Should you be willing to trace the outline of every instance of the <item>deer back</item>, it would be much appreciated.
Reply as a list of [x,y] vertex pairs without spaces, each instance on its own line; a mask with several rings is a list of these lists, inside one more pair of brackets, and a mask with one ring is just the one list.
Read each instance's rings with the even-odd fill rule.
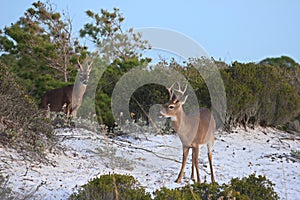
[[51,90],[47,91],[42,97],[41,104],[41,108],[43,109],[47,109],[49,104],[50,110],[50,111],[54,111],[57,112],[62,111],[64,104],[69,105],[72,103],[72,97],[73,85],[69,85],[64,87]]

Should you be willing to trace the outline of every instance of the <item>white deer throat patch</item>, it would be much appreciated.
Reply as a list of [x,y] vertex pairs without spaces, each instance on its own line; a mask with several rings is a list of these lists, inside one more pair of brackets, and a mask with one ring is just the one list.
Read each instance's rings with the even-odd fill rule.
[[177,117],[176,116],[172,116],[171,118],[170,116],[171,121],[177,121]]

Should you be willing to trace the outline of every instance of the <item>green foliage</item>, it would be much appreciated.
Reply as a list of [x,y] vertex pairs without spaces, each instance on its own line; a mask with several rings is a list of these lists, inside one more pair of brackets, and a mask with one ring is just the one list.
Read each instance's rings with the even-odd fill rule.
[[300,68],[300,65],[291,58],[287,56],[280,56],[282,57],[272,58],[267,58],[261,61],[260,63],[262,64],[266,64],[279,67],[284,68],[291,69],[296,68]]
[[116,199],[120,200],[127,199],[133,199],[137,200],[139,199],[144,200],[151,199],[150,194],[145,192],[145,189],[138,186],[138,182],[131,176],[115,174],[111,174],[107,175],[103,175],[90,181],[88,184],[82,186],[77,193],[71,195],[69,199],[72,200],[95,200],[93,199],[101,200],[105,200],[109,199],[113,200]]
[[235,62],[232,67],[226,69],[221,71],[222,76],[225,84],[227,97],[228,115],[227,123],[231,126],[242,124],[245,126],[254,126],[260,124],[260,125],[271,126],[283,125],[296,117],[300,111],[300,100],[296,90],[281,74],[281,68],[264,64],[257,64],[251,63],[243,64]]
[[[98,84],[95,98],[95,102],[96,112],[98,116],[98,121],[102,124],[104,124],[110,127],[114,125],[115,121],[112,113],[111,106],[111,101],[112,93],[114,89],[116,84],[123,75],[131,69],[135,67],[143,65],[144,60],[138,60],[137,58],[133,58],[125,61],[123,61],[117,60],[107,67],[102,76]],[[122,95],[119,96],[122,97]]]
[[238,199],[242,200],[271,199],[269,200],[279,199],[278,195],[274,192],[273,185],[266,177],[262,176],[256,177],[253,173],[249,177],[245,177],[241,179],[235,178],[231,180],[230,184],[226,184],[220,185],[216,183],[215,184],[201,183],[196,183],[192,185],[187,185],[181,188],[172,189],[162,188],[154,193],[155,196],[154,200],[161,200],[170,199],[181,200],[198,199],[196,200],[205,199],[217,200],[220,199]]
[[250,177],[240,179],[236,178],[232,179],[230,184],[232,189],[239,192],[241,195],[245,195],[249,197],[249,199],[262,200],[270,200],[279,199],[278,195],[275,192],[273,188],[274,186],[275,185],[264,176],[259,175],[257,178],[254,173],[249,176]]
[[188,200],[193,199],[198,200],[207,199],[216,200],[222,198],[227,197],[228,199],[240,196],[239,194],[235,192],[233,193],[229,188],[225,188],[225,186],[221,186],[216,183],[215,184],[201,183],[196,183],[191,185],[187,185],[181,188],[170,189],[164,188],[158,190],[154,192],[155,198],[153,199],[158,200],[172,199],[179,200]]
[[112,61],[119,59],[122,61],[125,61],[129,59],[136,58],[138,59],[142,57],[142,51],[151,48],[147,41],[143,40],[141,33],[135,33],[132,28],[125,31],[122,30],[122,23],[125,19],[120,12],[118,8],[114,8],[112,13],[101,8],[100,14],[95,13],[89,10],[85,12],[89,18],[91,18],[92,22],[85,24],[83,29],[80,30],[80,37],[88,37],[91,41],[97,45],[104,57]]
[[181,190],[177,188],[178,189],[169,189],[165,187],[163,187],[158,190],[154,192],[155,198],[153,199],[158,200],[188,200],[188,198],[185,198],[185,194]]
[[[163,187],[153,193],[153,199],[158,200],[188,200],[192,199],[197,200],[204,200],[208,199],[212,200],[227,199],[250,200],[258,200],[262,199],[271,200],[279,199],[278,195],[274,191],[272,182],[271,182],[263,176],[256,176],[252,174],[241,179],[235,178],[231,180],[229,184],[218,185],[220,184],[197,183],[179,188],[170,189]],[[113,174],[103,175],[90,181],[86,184],[80,187],[79,191],[71,195],[69,199],[75,200],[86,199],[84,200],[95,199],[151,199],[150,193],[146,193],[144,189],[138,186],[139,184],[132,176]]]

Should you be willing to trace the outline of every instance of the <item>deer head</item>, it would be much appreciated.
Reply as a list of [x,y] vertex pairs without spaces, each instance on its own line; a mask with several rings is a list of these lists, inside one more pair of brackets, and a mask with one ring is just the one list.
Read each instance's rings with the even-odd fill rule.
[[87,85],[90,73],[92,68],[93,60],[90,62],[86,68],[83,67],[79,60],[79,58],[78,56],[77,63],[77,68],[79,75],[79,80],[82,84]]
[[[168,102],[165,104],[164,104],[161,114],[166,117],[172,117],[170,118],[174,121],[177,119],[178,115],[182,109],[182,107],[185,103],[187,99],[188,95],[185,95],[185,93],[187,89],[187,84],[184,89],[185,90],[181,90],[180,84],[178,82],[174,82],[169,88],[167,88],[170,97]],[[178,89],[173,89],[173,88],[176,83],[178,85]],[[175,92],[179,92],[178,93],[176,96]]]

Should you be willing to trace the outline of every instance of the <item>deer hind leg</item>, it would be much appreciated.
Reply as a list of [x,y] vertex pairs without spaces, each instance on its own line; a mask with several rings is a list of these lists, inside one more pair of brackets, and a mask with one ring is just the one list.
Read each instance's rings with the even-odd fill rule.
[[208,143],[208,156],[210,168],[211,174],[211,182],[214,183],[215,182],[213,169],[212,162],[212,149]]
[[[193,161],[191,161],[195,164],[193,164],[196,170],[197,176],[197,182],[200,182],[200,177],[199,164],[198,160],[199,154],[199,147],[193,147],[192,152],[193,150],[193,156],[194,154],[193,158]],[[192,174],[193,176],[193,171],[194,171],[192,168]]]
[[68,118],[71,116],[72,110],[72,103],[69,103],[66,110],[66,114]]
[[180,183],[182,178],[183,174],[187,159],[189,151],[189,147],[185,148],[187,147],[183,148],[183,153],[182,164],[180,172],[178,176],[178,177],[175,182],[178,183]]

